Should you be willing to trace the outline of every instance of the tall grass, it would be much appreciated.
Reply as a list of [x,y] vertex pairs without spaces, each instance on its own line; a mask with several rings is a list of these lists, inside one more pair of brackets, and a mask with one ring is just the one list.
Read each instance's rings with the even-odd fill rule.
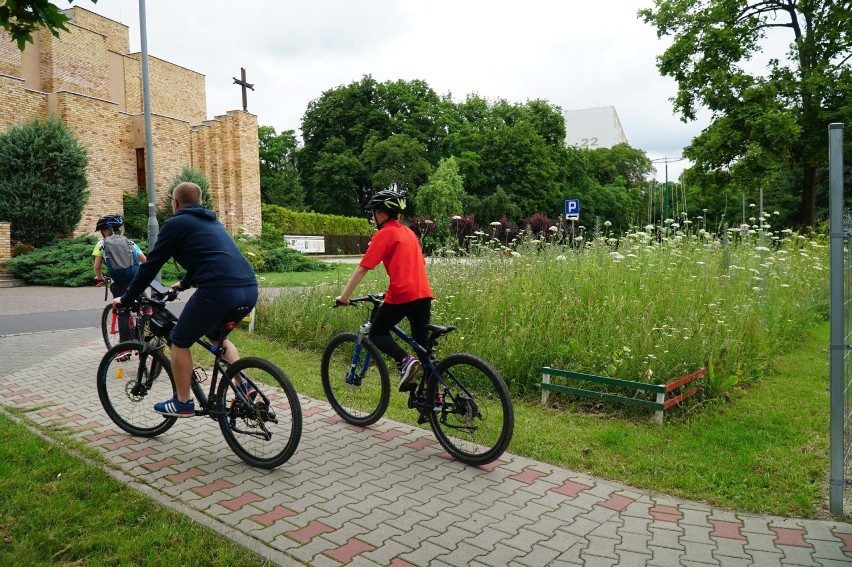
[[[651,383],[663,383],[711,364],[715,383],[741,382],[762,375],[773,356],[795,344],[801,331],[828,316],[827,247],[818,238],[807,238],[789,231],[776,234],[727,232],[720,237],[703,231],[685,231],[670,221],[662,230],[650,226],[618,238],[603,233],[565,246],[555,233],[551,242],[527,236],[506,247],[479,234],[465,254],[429,259],[428,272],[436,300],[433,306],[433,323],[456,325],[459,330],[445,338],[439,352],[467,351],[483,356],[499,369],[515,394],[538,394],[542,365]],[[258,331],[292,346],[319,349],[337,332],[356,329],[364,315],[355,309],[331,309],[342,285],[321,286],[289,293],[258,309]],[[371,272],[355,293],[382,292],[388,283],[382,269]]]

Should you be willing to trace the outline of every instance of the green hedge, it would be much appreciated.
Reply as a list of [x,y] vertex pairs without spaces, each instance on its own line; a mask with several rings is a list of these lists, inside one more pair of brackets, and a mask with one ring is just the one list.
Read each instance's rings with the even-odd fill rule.
[[371,225],[367,219],[315,213],[296,212],[276,205],[262,204],[262,217],[264,222],[273,223],[283,234],[328,236],[337,235],[360,236],[369,236],[372,232]]

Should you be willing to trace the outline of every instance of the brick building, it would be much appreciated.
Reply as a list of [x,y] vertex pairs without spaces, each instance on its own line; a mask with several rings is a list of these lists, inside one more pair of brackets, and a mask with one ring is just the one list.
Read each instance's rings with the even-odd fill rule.
[[[145,141],[142,90],[141,53],[129,53],[129,27],[79,7],[73,7],[63,12],[71,18],[58,38],[41,29],[22,53],[4,30],[0,30],[0,131],[54,114],[59,116],[89,152],[88,173],[90,196],[75,234],[91,233],[99,215],[123,210],[122,195],[146,186]],[[152,132],[157,203],[160,207],[173,178],[187,165],[201,171],[210,182],[216,213],[231,233],[242,231],[258,236],[261,225],[257,117],[244,111],[229,111],[208,121],[206,114],[205,76],[193,71],[149,55]]]

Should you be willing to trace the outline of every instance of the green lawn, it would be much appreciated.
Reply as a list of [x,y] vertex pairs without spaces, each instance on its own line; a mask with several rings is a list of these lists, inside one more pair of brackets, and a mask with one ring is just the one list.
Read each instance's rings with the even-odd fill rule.
[[159,505],[71,453],[60,444],[47,442],[0,412],[0,426],[5,434],[0,448],[0,565],[19,566],[50,565],[168,565],[252,566],[270,564],[262,558],[201,526],[187,517]]

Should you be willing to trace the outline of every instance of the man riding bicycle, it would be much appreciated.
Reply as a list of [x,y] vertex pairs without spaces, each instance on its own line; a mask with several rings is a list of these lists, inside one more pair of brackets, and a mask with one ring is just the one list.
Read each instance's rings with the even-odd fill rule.
[[[171,333],[171,361],[177,391],[172,399],[155,404],[154,410],[164,415],[174,417],[190,417],[195,415],[194,401],[191,397],[191,377],[193,365],[190,347],[204,334],[217,346],[225,334],[222,325],[225,316],[237,307],[254,307],[258,297],[257,279],[252,268],[222,224],[218,220],[215,213],[201,205],[201,188],[194,183],[184,182],[175,187],[172,194],[172,205],[174,216],[163,223],[156,243],[125,293],[114,301],[116,305],[132,303],[154,279],[164,264],[172,257],[186,271],[186,275],[170,288],[179,290],[198,287],[186,305]],[[239,359],[239,353],[231,341],[225,338],[223,358],[232,363]],[[249,397],[253,392],[247,381],[239,385]]]

